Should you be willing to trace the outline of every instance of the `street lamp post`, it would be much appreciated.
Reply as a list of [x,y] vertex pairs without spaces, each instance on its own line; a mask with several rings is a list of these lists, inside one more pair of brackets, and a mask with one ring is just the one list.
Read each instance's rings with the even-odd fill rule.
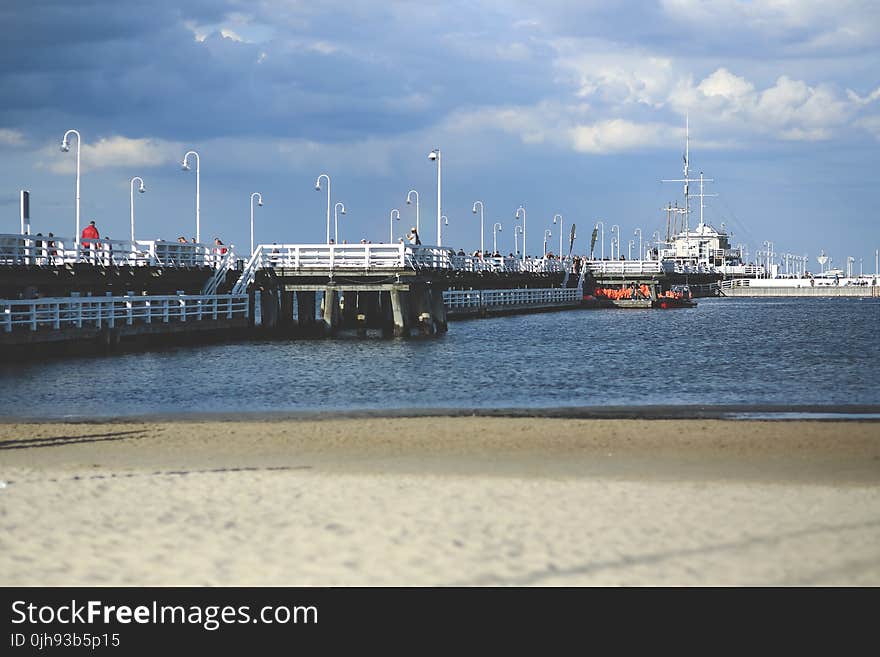
[[555,214],[553,218],[553,225],[557,224],[557,219],[560,227],[559,230],[559,234],[560,246],[558,256],[561,260],[563,256],[563,239],[564,235],[563,218],[561,214]]
[[526,251],[526,212],[525,208],[521,205],[517,210],[515,214],[515,220],[519,218],[519,213],[522,212],[522,229],[521,231],[522,235],[522,260],[525,261]]
[[634,232],[634,236],[637,233],[639,237],[639,249],[638,253],[640,262],[642,259],[642,232],[641,228],[636,228]]
[[442,216],[442,202],[441,191],[442,171],[441,152],[439,148],[435,148],[428,155],[429,160],[436,161],[437,165],[437,246],[442,246],[442,230],[441,226]]
[[341,214],[344,215],[346,214],[345,205],[341,202],[337,202],[334,206],[334,240],[336,244],[339,244],[338,225],[338,216],[341,209]]
[[497,248],[497,244],[496,231],[502,231],[502,225],[499,221],[493,224],[493,255],[498,252]]
[[253,192],[250,197],[250,253],[253,257],[254,249],[254,199],[257,198],[259,206],[263,206],[263,200],[260,192]]
[[597,221],[596,227],[600,229],[601,253],[601,259],[604,260],[604,221]]
[[321,179],[326,177],[327,183],[327,194],[326,217],[326,243],[330,244],[330,218],[331,196],[331,183],[330,176],[325,173],[321,173],[316,180],[315,191],[321,191]]
[[76,227],[75,242],[75,249],[78,260],[78,255],[80,247],[80,164],[81,136],[79,132],[73,128],[64,133],[61,146],[61,152],[67,152],[70,150],[69,135],[75,135],[77,139],[76,158],[75,207],[75,223]]
[[519,255],[520,253],[519,249],[518,236],[520,234],[524,231],[521,225],[515,225],[514,231],[515,241],[515,255]]
[[186,171],[190,170],[188,159],[191,154],[195,158],[196,166],[196,242],[200,244],[200,160],[199,153],[191,150],[186,153],[182,162],[182,170]]
[[477,200],[473,205],[472,211],[475,215],[477,211],[477,206],[479,203],[480,209],[480,249],[481,257],[485,256],[484,255],[484,208],[482,200]]
[[[442,215],[441,218],[441,225],[446,226],[448,226],[449,222],[448,218],[446,215]],[[438,236],[438,242],[442,242],[442,231]]]
[[400,218],[400,211],[396,208],[391,210],[390,215],[390,231],[389,244],[394,244],[393,229],[393,222],[395,218],[395,214],[396,212],[396,217],[399,222]]
[[550,229],[545,229],[544,234],[543,250],[543,254],[546,258],[547,252],[547,242],[548,238],[552,236],[552,233]]
[[628,247],[628,253],[627,260],[631,260],[631,252],[634,245],[634,240],[629,240]]
[[420,219],[419,198],[419,194],[417,190],[411,189],[407,194],[406,201],[407,205],[411,205],[411,196],[415,194],[416,216],[416,231],[420,236]]
[[612,237],[611,250],[611,259],[614,260],[615,259],[614,252],[614,245],[617,244],[617,257],[619,260],[620,252],[620,230],[619,225],[615,224],[616,225],[612,225],[611,232],[613,236],[616,229],[617,235],[616,240]]
[[143,194],[146,191],[143,180],[140,176],[136,176],[130,179],[130,222],[131,242],[135,242],[135,224],[134,201],[134,182],[138,180],[140,184],[138,191]]

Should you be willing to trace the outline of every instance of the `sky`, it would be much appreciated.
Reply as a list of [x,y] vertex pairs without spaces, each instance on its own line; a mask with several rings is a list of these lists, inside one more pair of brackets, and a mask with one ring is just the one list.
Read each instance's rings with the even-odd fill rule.
[[660,181],[681,176],[686,116],[689,122],[691,171],[707,177],[704,218],[716,226],[724,225],[751,256],[768,240],[777,251],[809,256],[812,270],[821,250],[843,267],[849,255],[871,273],[880,241],[878,198],[880,167],[880,4],[874,0],[662,0],[654,2],[468,0],[406,2],[262,0],[1,0],[0,5],[0,233],[19,233],[19,189],[30,190],[32,232],[74,234],[75,143],[68,154],[58,149],[66,129],[82,134],[81,208],[83,225],[93,218],[104,236],[128,239],[131,177],[141,176],[148,191],[134,198],[138,240],[195,236],[195,173],[181,171],[182,156],[191,148],[200,154],[201,240],[220,239],[248,252],[251,193],[261,192],[265,206],[255,208],[256,243],[312,243],[325,241],[327,190],[315,191],[318,174],[330,175],[332,203],[345,203],[338,239],[387,241],[393,207],[402,214],[393,227],[395,240],[415,224],[415,206],[405,204],[408,190],[418,190],[422,241],[436,243],[436,164],[426,157],[436,147],[442,152],[444,244],[474,251],[480,244],[480,220],[472,205],[483,200],[485,247],[491,247],[495,222],[499,251],[513,251],[516,208],[525,207],[529,253],[541,253],[544,230],[558,249],[559,230],[551,219],[561,213],[565,232],[577,224],[576,252],[585,250],[595,221],[604,221],[606,250],[612,224],[619,226],[624,255],[639,228],[646,242],[655,231],[665,232],[666,203],[684,200],[681,185]]

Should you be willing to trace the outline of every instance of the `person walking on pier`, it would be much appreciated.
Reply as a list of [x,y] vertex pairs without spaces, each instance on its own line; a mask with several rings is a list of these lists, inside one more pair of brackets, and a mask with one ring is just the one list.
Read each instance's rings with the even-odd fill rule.
[[83,229],[81,236],[82,240],[81,244],[84,250],[90,253],[86,258],[94,262],[96,251],[99,245],[95,240],[99,239],[100,236],[94,220],[91,220],[88,226]]
[[407,236],[407,240],[414,245],[421,245],[421,241],[417,231],[416,227],[412,227],[410,232]]

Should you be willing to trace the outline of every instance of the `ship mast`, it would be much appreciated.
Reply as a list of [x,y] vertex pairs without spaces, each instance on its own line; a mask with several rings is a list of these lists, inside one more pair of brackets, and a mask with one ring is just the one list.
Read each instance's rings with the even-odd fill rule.
[[683,183],[683,187],[685,202],[685,207],[677,211],[684,215],[684,226],[686,246],[686,258],[690,259],[691,255],[690,246],[689,213],[690,215],[689,192],[689,183],[700,181],[700,224],[702,227],[703,219],[703,197],[712,195],[703,194],[703,183],[713,181],[713,179],[704,178],[702,172],[699,179],[689,177],[689,114],[686,113],[686,134],[685,151],[683,157],[683,171],[684,177],[681,179],[665,179],[661,182],[679,182]]

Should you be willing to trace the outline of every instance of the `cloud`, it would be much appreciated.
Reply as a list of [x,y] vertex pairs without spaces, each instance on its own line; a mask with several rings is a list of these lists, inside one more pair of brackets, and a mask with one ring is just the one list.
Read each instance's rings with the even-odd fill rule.
[[[111,168],[156,167],[180,160],[185,149],[181,144],[156,139],[144,138],[133,139],[118,135],[100,139],[95,143],[84,142],[81,151],[81,169],[88,170]],[[46,168],[54,173],[67,174],[75,172],[75,159],[72,155],[76,149],[73,143],[68,153],[59,152],[57,146],[45,147],[42,152],[43,159],[37,162],[37,168]]]
[[681,113],[689,112],[698,116],[703,123],[719,128],[725,127],[747,135],[775,137],[782,140],[813,141],[830,139],[836,132],[846,126],[859,109],[857,104],[845,98],[830,85],[822,84],[812,86],[802,80],[796,80],[784,75],[779,77],[773,85],[761,90],[754,83],[723,68],[719,68],[696,85],[690,80],[682,80],[669,97],[670,105]]
[[20,146],[24,145],[25,141],[23,134],[17,130],[4,128],[0,128],[0,146]]
[[639,124],[621,119],[611,119],[588,125],[578,125],[571,130],[572,148],[581,153],[603,154],[659,146],[668,146],[673,142],[673,138],[680,137],[683,131],[666,125],[657,123]]

